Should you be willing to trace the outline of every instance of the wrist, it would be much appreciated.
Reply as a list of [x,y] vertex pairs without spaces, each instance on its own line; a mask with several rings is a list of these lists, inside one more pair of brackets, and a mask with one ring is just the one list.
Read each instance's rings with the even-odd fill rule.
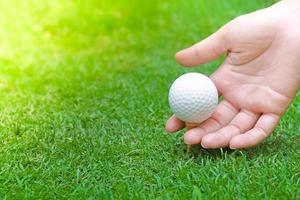
[[288,5],[292,8],[297,9],[299,10],[300,8],[300,0],[282,0],[282,2]]
[[288,23],[289,24],[293,24],[298,27],[300,26],[300,0],[282,0],[270,7],[270,9],[273,14],[273,16],[277,17],[279,21],[284,21],[284,24]]

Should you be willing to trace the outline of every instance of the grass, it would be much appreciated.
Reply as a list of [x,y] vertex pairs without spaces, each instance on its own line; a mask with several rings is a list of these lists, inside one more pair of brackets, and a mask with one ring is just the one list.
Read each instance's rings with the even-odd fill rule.
[[271,5],[272,1],[253,0],[249,1],[236,0],[230,1],[179,0],[161,1],[70,1],[64,0],[42,1],[14,1],[0,1],[0,109],[1,113],[0,120],[0,195],[2,199],[188,199],[300,199],[300,124],[299,94],[281,121],[274,134],[262,144],[254,148],[242,151],[194,149],[191,155],[186,154],[180,133],[171,136],[164,133],[164,120],[171,114],[167,100],[167,93],[171,82],[179,75],[187,71],[198,71],[208,74],[216,69],[220,60],[205,65],[198,69],[182,69],[174,62],[173,55],[176,51],[197,41],[211,33],[223,24],[238,15]]

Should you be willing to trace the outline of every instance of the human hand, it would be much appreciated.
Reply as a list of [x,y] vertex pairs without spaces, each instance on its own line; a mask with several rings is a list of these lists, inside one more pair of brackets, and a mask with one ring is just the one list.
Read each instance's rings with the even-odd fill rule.
[[[270,135],[289,106],[297,93],[300,86],[300,5],[299,1],[287,0],[278,3],[268,8],[238,17],[224,26],[215,33],[204,40],[188,48],[181,51],[176,54],[176,60],[181,64],[185,66],[193,66],[205,63],[213,60],[225,53],[227,53],[226,59],[216,72],[213,73],[210,78],[214,81],[219,92],[224,98],[219,104],[211,117],[199,126],[187,131],[184,136],[184,142],[191,145],[200,144],[205,148],[214,148],[229,147],[233,149],[249,148],[261,142]],[[166,130],[169,132],[176,132],[184,127],[184,122],[173,116],[166,122]]]

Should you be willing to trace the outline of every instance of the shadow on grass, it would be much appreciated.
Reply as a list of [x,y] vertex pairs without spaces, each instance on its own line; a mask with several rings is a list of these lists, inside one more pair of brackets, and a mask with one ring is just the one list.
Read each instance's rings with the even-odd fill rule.
[[[289,138],[282,135],[278,135],[274,137],[253,148],[242,150],[233,150],[228,148],[214,149],[205,149],[200,145],[194,145],[191,152],[189,153],[189,157],[200,158],[208,158],[213,160],[226,159],[228,156],[236,158],[240,156],[244,156],[248,160],[255,159],[260,156],[268,156],[275,155],[280,153],[283,156],[288,156],[292,149],[300,152],[299,148],[293,148],[289,149],[288,147],[292,147],[299,146],[300,148],[300,137],[299,135]],[[185,144],[177,144],[176,147],[177,150],[174,150],[174,153],[178,153],[179,150],[186,154],[187,148]]]

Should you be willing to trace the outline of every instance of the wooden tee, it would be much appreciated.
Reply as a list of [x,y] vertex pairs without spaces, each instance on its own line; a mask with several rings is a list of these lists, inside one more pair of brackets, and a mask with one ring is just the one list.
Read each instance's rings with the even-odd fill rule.
[[[196,123],[192,123],[186,122],[185,125],[187,129],[188,130],[189,130],[198,126],[198,124]],[[192,145],[187,145],[187,153],[190,153],[192,150]]]

